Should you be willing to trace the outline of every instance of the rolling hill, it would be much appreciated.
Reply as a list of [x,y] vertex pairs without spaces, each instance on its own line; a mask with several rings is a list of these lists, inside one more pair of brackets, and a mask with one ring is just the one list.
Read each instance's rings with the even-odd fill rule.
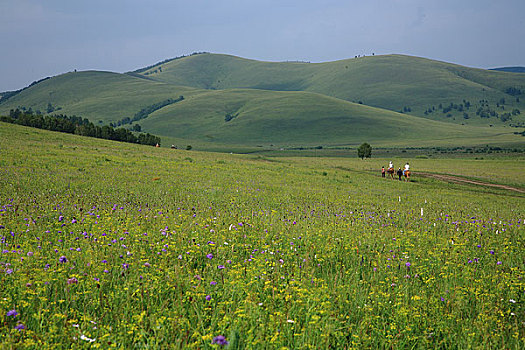
[[[374,56],[323,63],[283,62],[279,63],[254,61],[233,56],[206,53],[170,60],[127,74],[95,71],[73,72],[46,79],[22,90],[0,103],[0,114],[8,114],[10,109],[22,107],[45,113],[57,113],[82,116],[97,124],[119,123],[125,118],[131,118],[141,111],[149,110],[144,119],[138,121],[144,131],[168,138],[202,142],[238,145],[274,144],[279,145],[352,145],[366,141],[384,145],[482,144],[496,142],[524,144],[525,138],[513,134],[517,130],[508,126],[525,125],[525,101],[519,98],[525,91],[525,75],[476,69],[420,58],[398,55]],[[162,103],[175,98],[177,103]]]
[[[503,98],[509,106],[525,109],[525,101],[516,102],[515,97],[505,92],[510,88],[520,90],[525,95],[525,76],[510,73],[477,69],[422,58],[399,55],[371,56],[324,63],[282,62],[278,63],[249,60],[233,56],[212,54],[198,54],[162,63],[139,73],[145,77],[162,82],[205,89],[218,89],[245,88],[284,91],[309,91],[353,102],[359,101],[371,106],[400,112],[404,107],[408,107],[413,115],[450,121],[443,113],[424,114],[425,110],[439,105],[462,104],[464,100],[469,101],[472,106],[478,105],[480,100],[485,100],[494,105]],[[453,115],[463,115],[452,110]]]
[[189,87],[181,87],[118,73],[95,71],[86,71],[84,72],[72,72],[53,77],[22,91],[0,105],[0,113],[6,114],[11,109],[19,106],[30,107],[35,111],[39,110],[45,114],[49,104],[54,109],[53,113],[59,113],[69,115],[78,115],[89,119],[95,123],[100,122],[105,124],[118,121],[124,117],[130,117],[146,106],[150,105],[169,98],[176,98],[181,95],[185,95],[197,89]]
[[401,141],[407,144],[423,144],[427,139],[437,143],[473,137],[488,137],[495,136],[492,128],[460,126],[420,118],[353,103],[309,92],[258,91],[251,89],[227,89],[199,94],[155,112],[141,123],[145,129],[155,134],[202,141],[252,145],[258,144],[301,145],[334,144],[356,144],[367,141],[377,144],[388,144]]

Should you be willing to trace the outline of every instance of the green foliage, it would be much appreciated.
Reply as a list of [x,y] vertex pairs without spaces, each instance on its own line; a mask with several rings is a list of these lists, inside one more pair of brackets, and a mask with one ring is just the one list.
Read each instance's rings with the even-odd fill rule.
[[369,144],[365,142],[358,147],[357,152],[358,153],[358,157],[362,159],[366,158],[370,158],[372,153],[372,148]]
[[513,87],[507,87],[509,88],[505,89],[505,93],[506,93],[512,96],[518,96],[522,94],[522,93],[521,89]]
[[164,107],[184,100],[184,98],[182,95],[178,97],[180,98],[174,99],[167,99],[163,101],[150,105],[142,109],[138,112],[136,113],[131,121],[138,121],[142,119],[146,118],[152,113]]
[[228,122],[232,120],[237,117],[239,113],[235,114],[229,113],[227,113],[224,118],[225,122]]
[[160,138],[149,134],[141,134],[137,138],[133,133],[126,129],[122,128],[115,129],[111,126],[96,126],[87,119],[75,116],[57,115],[47,116],[43,116],[39,114],[34,115],[31,111],[25,112],[18,109],[10,111],[10,116],[2,118],[2,121],[36,128],[68,133],[73,133],[79,135],[124,142],[137,143],[147,145],[153,145],[160,144]]

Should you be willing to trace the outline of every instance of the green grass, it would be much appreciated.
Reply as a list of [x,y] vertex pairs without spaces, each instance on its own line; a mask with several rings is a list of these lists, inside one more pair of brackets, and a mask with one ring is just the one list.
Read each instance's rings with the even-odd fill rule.
[[[0,243],[0,337],[5,348],[31,348],[130,347],[211,349],[221,347],[211,343],[216,336],[225,335],[231,349],[272,348],[525,348],[524,267],[524,197],[503,191],[480,191],[471,186],[458,186],[416,178],[410,183],[382,179],[377,172],[368,171],[387,160],[370,160],[318,158],[278,158],[172,150],[93,139],[0,123]],[[410,161],[414,170],[441,165],[451,172],[471,176],[476,168],[460,160],[420,160],[411,158],[394,161]],[[516,167],[498,159],[481,162],[487,170],[502,168],[519,179],[525,160],[515,158]]]
[[[525,102],[503,92],[509,87],[525,89],[525,78],[519,74],[474,69],[420,58],[398,55],[376,56],[322,63],[262,62],[224,55],[200,54],[167,62],[140,73],[121,74],[106,72],[73,72],[48,79],[25,90],[0,105],[0,113],[7,114],[10,109],[22,106],[45,112],[49,103],[62,109],[55,112],[86,117],[96,124],[114,122],[133,116],[143,108],[169,98],[186,97],[183,102],[162,108],[140,122],[144,131],[157,134],[166,139],[165,146],[178,143],[199,145],[208,150],[250,149],[257,146],[285,148],[289,147],[334,146],[353,146],[363,142],[373,142],[373,146],[391,147],[475,146],[487,144],[523,148],[524,138],[512,134],[523,130],[509,125],[525,125]],[[501,115],[517,109],[521,111],[505,123],[496,117],[484,118],[475,115],[481,104],[480,100],[487,100],[490,109]],[[472,106],[462,112],[453,109],[447,118],[438,105],[462,104],[467,99]],[[409,106],[412,111],[407,114],[393,113]],[[437,109],[426,116],[422,113],[433,106]],[[500,98],[505,98],[505,104],[496,106]],[[470,119],[464,119],[462,114],[468,112]],[[235,117],[226,122],[226,116]]]
[[[168,83],[207,89],[247,88],[286,91],[311,91],[349,101],[356,102],[361,101],[368,105],[400,112],[406,106],[412,108],[413,114],[424,117],[423,111],[432,106],[437,108],[439,104],[462,103],[464,99],[470,101],[473,106],[469,112],[471,119],[464,120],[461,113],[455,113],[456,123],[479,124],[498,124],[497,120],[493,119],[489,121],[476,117],[475,112],[480,99],[489,100],[493,105],[503,97],[507,102],[507,109],[512,106],[525,110],[525,101],[515,102],[515,98],[504,93],[509,86],[525,90],[525,76],[518,74],[475,69],[422,58],[398,55],[373,56],[322,63],[270,62],[263,62],[225,55],[209,54],[200,54],[172,61],[161,65],[162,71],[156,66],[143,73],[146,77]],[[450,121],[443,113],[434,113],[427,117]],[[525,121],[521,115],[516,120]]]
[[128,75],[108,72],[92,71],[67,73],[42,82],[16,95],[0,106],[0,112],[6,116],[10,110],[21,106],[45,113],[49,102],[54,107],[62,107],[52,113],[58,114],[75,115],[90,119],[96,125],[100,122],[107,124],[117,121],[126,117],[132,117],[143,108],[170,98],[176,99],[181,95],[191,94],[195,89],[170,85]]
[[[254,146],[258,145],[269,146],[273,144],[282,147],[302,145],[357,145],[366,141],[378,145],[396,146],[401,145],[413,145],[424,146],[456,144],[460,142],[467,144],[478,144],[484,140],[495,142],[525,143],[522,137],[513,134],[511,128],[495,128],[463,126],[428,120],[352,103],[317,94],[301,92],[282,92],[230,89],[204,93],[191,96],[182,102],[164,108],[154,113],[141,123],[145,129],[155,134],[205,142],[215,142],[226,144]],[[229,121],[224,120],[228,114],[237,116]]]

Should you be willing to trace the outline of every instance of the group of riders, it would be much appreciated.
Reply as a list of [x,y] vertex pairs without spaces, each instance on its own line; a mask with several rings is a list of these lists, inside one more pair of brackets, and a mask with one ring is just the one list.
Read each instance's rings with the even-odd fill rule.
[[410,166],[408,162],[407,162],[402,170],[400,166],[396,173],[394,169],[393,163],[391,160],[387,169],[385,172],[385,167],[382,167],[382,177],[384,177],[387,175],[384,173],[388,173],[391,178],[394,179],[394,172],[399,178],[400,181],[403,175],[405,177],[405,181],[410,181]]

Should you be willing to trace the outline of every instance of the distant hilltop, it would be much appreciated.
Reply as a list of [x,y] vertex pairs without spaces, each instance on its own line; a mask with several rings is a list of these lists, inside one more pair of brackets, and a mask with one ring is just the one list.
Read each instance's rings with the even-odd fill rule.
[[518,73],[525,73],[525,67],[517,66],[519,67],[505,67],[489,69],[491,70],[507,72]]

